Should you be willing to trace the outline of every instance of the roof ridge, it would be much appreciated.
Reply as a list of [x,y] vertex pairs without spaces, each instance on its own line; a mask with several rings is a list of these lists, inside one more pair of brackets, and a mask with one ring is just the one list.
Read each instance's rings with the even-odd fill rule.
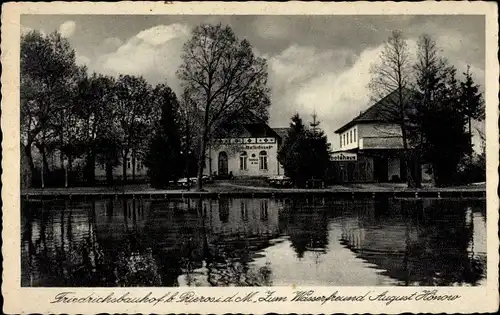
[[[380,108],[387,100],[389,98],[396,93],[398,89],[394,89],[394,90],[378,100],[371,105],[347,123],[342,126],[335,131],[335,133],[340,133],[355,125],[356,123],[367,122],[377,122],[375,121],[384,122],[389,122],[394,120],[387,116],[391,114],[381,108]],[[411,89],[407,88],[402,88],[403,93],[411,92]]]

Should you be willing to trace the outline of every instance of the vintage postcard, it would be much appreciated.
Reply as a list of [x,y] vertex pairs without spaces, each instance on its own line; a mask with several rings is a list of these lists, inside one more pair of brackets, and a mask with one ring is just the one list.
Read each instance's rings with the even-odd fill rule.
[[2,108],[3,296],[5,313],[157,313],[443,313],[497,312],[498,308],[498,134],[499,75],[497,5],[491,2],[347,3],[294,3],[239,2],[6,3],[2,10]]

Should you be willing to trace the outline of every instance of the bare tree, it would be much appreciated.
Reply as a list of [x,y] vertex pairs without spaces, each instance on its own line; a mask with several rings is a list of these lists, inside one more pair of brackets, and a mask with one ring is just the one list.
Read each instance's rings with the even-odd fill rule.
[[182,56],[183,62],[177,73],[182,83],[183,88],[189,92],[189,97],[197,107],[203,117],[199,134],[200,143],[198,159],[198,190],[202,190],[202,177],[206,156],[207,145],[213,137],[214,133],[223,124],[238,117],[238,114],[245,110],[249,110],[263,118],[267,118],[267,108],[269,104],[269,91],[267,87],[267,64],[265,59],[254,56],[250,43],[246,40],[239,40],[235,35],[230,27],[219,25],[200,25],[193,30],[192,37],[184,44]]
[[195,168],[191,169],[190,166],[192,165],[193,157],[198,151],[199,147],[198,138],[201,128],[201,124],[203,120],[202,113],[194,100],[190,98],[191,93],[187,90],[184,90],[181,96],[179,104],[179,112],[182,146],[182,154],[185,162],[184,169],[186,178],[189,180],[191,172],[195,170]]
[[402,32],[393,30],[392,34],[384,44],[384,48],[381,54],[379,62],[372,64],[370,71],[372,77],[369,86],[373,97],[379,100],[387,118],[400,126],[403,145],[403,152],[402,157],[409,187],[414,187],[416,184],[410,168],[409,161],[411,153],[409,149],[407,112],[409,107],[410,99],[410,89],[412,70],[411,60],[408,46],[405,38]]

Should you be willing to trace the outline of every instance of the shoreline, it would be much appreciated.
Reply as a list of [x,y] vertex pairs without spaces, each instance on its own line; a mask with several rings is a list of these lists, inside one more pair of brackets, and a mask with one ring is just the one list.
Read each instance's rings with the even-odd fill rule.
[[261,197],[284,198],[294,196],[327,196],[343,198],[370,198],[383,197],[406,198],[486,198],[486,190],[483,185],[471,186],[446,187],[442,188],[438,187],[409,188],[398,186],[379,186],[375,185],[357,186],[340,185],[327,188],[317,189],[285,188],[255,187],[232,185],[219,185],[211,186],[207,185],[204,191],[181,189],[156,189],[149,187],[132,186],[116,187],[82,187],[60,188],[34,188],[21,190],[20,194],[22,199],[46,199],[61,198],[65,199],[80,198],[140,198],[144,199],[173,198],[205,198],[238,197],[257,198]]

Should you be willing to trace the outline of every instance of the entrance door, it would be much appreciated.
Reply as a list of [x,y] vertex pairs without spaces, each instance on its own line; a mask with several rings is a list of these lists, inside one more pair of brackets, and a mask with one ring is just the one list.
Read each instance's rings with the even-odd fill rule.
[[218,174],[219,176],[223,176],[228,175],[228,158],[227,153],[223,151],[224,152],[220,152],[218,158]]
[[380,182],[387,182],[388,180],[388,160],[386,156],[376,156],[378,157],[374,157],[374,177],[375,181]]

